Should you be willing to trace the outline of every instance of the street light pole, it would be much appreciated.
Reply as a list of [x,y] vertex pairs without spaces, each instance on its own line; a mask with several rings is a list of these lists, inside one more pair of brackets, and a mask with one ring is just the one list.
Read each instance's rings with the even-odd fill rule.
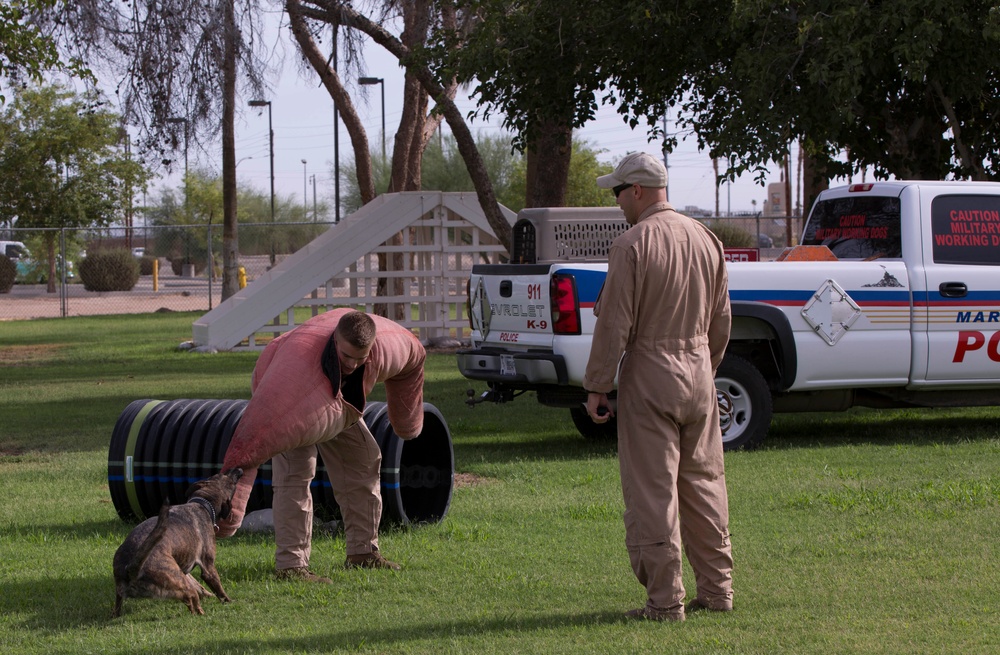
[[[339,224],[341,206],[339,152],[339,111],[335,100],[333,100],[334,151],[334,222]],[[332,60],[334,74],[337,75],[339,70],[338,65],[338,41],[339,27],[334,25],[332,29],[332,46],[330,59]]]
[[315,223],[317,220],[317,210],[316,187],[316,174],[311,175],[313,198],[313,222]]
[[382,133],[381,142],[383,163],[386,159],[386,136],[385,113],[385,93],[384,78],[368,77],[362,77],[358,79],[358,83],[362,85],[372,85],[377,84],[381,85],[381,98],[382,120]]
[[275,180],[274,169],[274,134],[272,120],[271,101],[263,100],[250,100],[248,104],[252,107],[267,107],[269,120],[269,145],[270,167],[270,210],[271,216],[270,255],[270,263],[272,267],[275,265],[276,258],[273,233],[275,216],[275,197],[274,184]]
[[303,217],[307,216],[308,208],[307,183],[307,169],[306,167],[307,163],[307,159],[301,159],[301,163],[303,164]]

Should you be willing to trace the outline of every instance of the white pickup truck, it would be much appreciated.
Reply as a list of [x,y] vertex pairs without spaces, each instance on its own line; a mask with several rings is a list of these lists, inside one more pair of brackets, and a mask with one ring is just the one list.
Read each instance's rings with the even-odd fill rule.
[[[773,412],[842,411],[855,405],[884,408],[1000,405],[1000,183],[898,181],[851,185],[823,191],[813,206],[798,246],[784,250],[775,262],[728,262],[733,322],[731,339],[716,378],[725,449],[757,446],[766,436]],[[541,404],[568,408],[578,430],[587,437],[614,436],[614,420],[599,426],[591,421],[580,404],[586,399],[581,384],[590,350],[595,319],[592,309],[605,277],[607,247],[627,226],[618,209],[524,209],[513,229],[512,263],[474,266],[469,283],[469,315],[473,330],[471,347],[457,352],[457,364],[464,377],[489,384],[478,398],[472,390],[468,402],[508,402],[525,392],[533,392]]]

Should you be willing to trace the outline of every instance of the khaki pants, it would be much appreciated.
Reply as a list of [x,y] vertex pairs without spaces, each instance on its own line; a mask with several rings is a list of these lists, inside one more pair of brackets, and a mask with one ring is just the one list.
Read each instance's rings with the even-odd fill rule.
[[707,348],[685,353],[627,353],[622,365],[618,404],[619,458],[625,507],[626,545],[634,573],[647,590],[647,606],[658,610],[682,613],[685,591],[682,581],[681,544],[696,575],[697,597],[712,608],[732,604],[732,558],[728,527],[728,502],[717,404]]
[[274,516],[277,570],[309,566],[313,518],[313,504],[309,486],[315,476],[318,452],[327,468],[334,495],[340,508],[345,528],[347,555],[368,553],[377,548],[379,523],[382,507],[380,492],[380,477],[381,453],[365,422],[360,420],[331,439],[317,444],[287,451],[272,458],[273,512]]

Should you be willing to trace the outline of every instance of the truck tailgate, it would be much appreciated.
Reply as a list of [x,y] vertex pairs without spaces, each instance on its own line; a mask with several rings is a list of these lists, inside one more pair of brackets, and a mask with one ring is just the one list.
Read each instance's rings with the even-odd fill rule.
[[477,346],[493,345],[514,350],[525,350],[531,348],[552,348],[552,339],[550,285],[550,265],[481,265],[474,267],[470,283],[470,314],[474,331],[473,341]]

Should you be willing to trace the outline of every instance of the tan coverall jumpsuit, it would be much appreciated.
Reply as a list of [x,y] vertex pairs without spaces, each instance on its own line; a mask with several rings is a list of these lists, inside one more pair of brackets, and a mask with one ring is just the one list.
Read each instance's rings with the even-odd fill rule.
[[608,275],[593,312],[598,318],[583,386],[590,392],[611,392],[620,363],[617,413],[620,469],[625,508],[626,544],[634,574],[647,589],[647,608],[683,616],[682,544],[695,573],[698,600],[711,608],[732,607],[732,558],[728,527],[728,504],[714,372],[722,361],[732,322],[722,244],[706,227],[675,211],[668,203],[657,203],[643,211],[635,225],[614,241],[610,251]]
[[376,383],[385,382],[388,418],[396,434],[405,440],[418,436],[423,428],[423,391],[425,351],[415,334],[390,320],[375,315],[376,337],[366,362],[334,388],[330,377],[341,378],[335,349],[327,363],[337,368],[333,376],[324,371],[322,360],[341,316],[351,310],[338,308],[315,317],[271,342],[262,353],[253,372],[251,397],[224,457],[223,470],[241,466],[246,472],[238,485],[230,518],[220,522],[219,536],[231,536],[241,524],[257,468],[271,458],[277,569],[307,566],[310,554],[313,510],[309,486],[315,475],[317,450],[324,460],[345,525],[347,555],[364,554],[376,549],[382,505],[380,490],[381,452],[362,418],[366,398]]

